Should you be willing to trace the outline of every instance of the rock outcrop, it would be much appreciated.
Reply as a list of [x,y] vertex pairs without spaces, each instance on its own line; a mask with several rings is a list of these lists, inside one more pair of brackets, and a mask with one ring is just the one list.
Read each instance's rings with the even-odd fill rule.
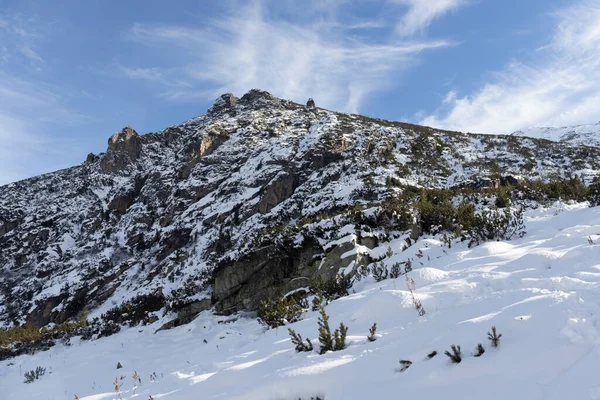
[[117,173],[131,165],[137,160],[140,155],[142,147],[139,136],[135,130],[129,126],[124,128],[121,132],[116,133],[109,138],[107,151],[101,159],[100,166],[103,172],[110,173]]

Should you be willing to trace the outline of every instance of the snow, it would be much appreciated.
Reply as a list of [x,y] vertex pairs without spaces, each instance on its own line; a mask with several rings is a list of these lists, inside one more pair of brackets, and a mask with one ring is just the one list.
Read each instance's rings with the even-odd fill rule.
[[[295,399],[321,395],[328,400],[413,398],[426,399],[600,399],[600,382],[597,375],[600,365],[600,288],[600,244],[588,244],[587,236],[600,237],[600,208],[589,208],[584,204],[572,204],[559,213],[555,207],[527,212],[527,236],[508,242],[491,242],[469,249],[465,243],[454,242],[449,249],[433,238],[422,238],[414,246],[383,261],[389,263],[415,256],[419,248],[425,256],[416,258],[409,276],[416,282],[416,292],[427,313],[419,318],[402,277],[377,283],[370,277],[354,284],[353,293],[326,306],[332,329],[342,321],[349,327],[347,349],[324,354],[295,352],[285,327],[266,331],[255,320],[244,316],[220,317],[205,311],[191,323],[168,331],[154,332],[162,323],[126,329],[114,336],[88,342],[73,338],[71,346],[59,344],[48,351],[4,361],[0,367],[0,385],[3,399],[73,399],[75,394],[82,400],[117,399],[112,382],[123,375],[122,399],[211,399]],[[317,344],[317,312],[308,312],[302,320],[289,326]],[[47,368],[47,374],[32,384],[23,384],[23,373],[40,365]],[[460,364],[451,364],[443,352],[453,344],[461,345],[464,359]],[[498,349],[490,348],[486,333],[494,324],[503,335]],[[372,322],[377,322],[378,339],[371,343],[365,339]],[[484,344],[487,352],[477,359],[471,355],[478,343]],[[143,379],[134,396],[132,375],[136,370]],[[414,362],[405,372],[398,372],[401,358]],[[426,355],[437,349],[438,355],[428,360]],[[383,243],[379,250],[388,248],[390,243]],[[118,361],[125,368],[115,370]]]
[[523,136],[543,139],[560,142],[565,142],[573,144],[580,144],[599,147],[600,145],[600,122],[595,124],[571,126],[559,127],[533,127],[514,132],[512,135],[519,136]]

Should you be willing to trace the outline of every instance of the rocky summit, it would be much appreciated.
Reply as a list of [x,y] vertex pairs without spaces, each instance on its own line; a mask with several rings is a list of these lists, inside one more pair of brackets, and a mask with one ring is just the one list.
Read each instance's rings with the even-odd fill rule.
[[[228,93],[218,98],[206,114],[157,132],[140,135],[130,126],[111,136],[105,153],[89,156],[81,165],[0,187],[0,326],[11,326],[28,322],[39,327],[66,321],[83,312],[105,310],[136,295],[160,292],[173,299],[174,324],[211,307],[220,314],[257,310],[261,300],[307,287],[311,279],[334,276],[340,267],[365,265],[373,261],[365,249],[374,248],[384,235],[395,234],[389,229],[365,229],[362,219],[380,217],[380,203],[410,188],[487,187],[525,179],[545,180],[576,175],[588,183],[600,170],[600,149],[525,137],[461,133],[331,111],[318,107],[318,98],[305,105],[281,99],[263,91],[253,90],[238,98]],[[393,229],[406,237],[407,247],[419,234],[419,225],[410,223]],[[343,240],[351,234],[356,240]]]

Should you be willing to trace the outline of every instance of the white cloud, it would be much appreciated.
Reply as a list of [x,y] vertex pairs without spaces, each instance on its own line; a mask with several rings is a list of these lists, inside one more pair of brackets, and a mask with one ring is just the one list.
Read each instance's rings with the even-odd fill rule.
[[35,32],[33,19],[26,18],[22,15],[0,11],[0,43],[2,43],[0,60],[4,63],[11,61],[15,61],[20,62],[24,60],[34,63],[42,63],[43,60],[33,47],[40,36]]
[[554,34],[548,45],[536,51],[534,61],[528,63],[513,61],[502,70],[494,75],[494,80],[486,84],[472,95],[454,98],[450,103],[442,106],[438,112],[420,120],[422,124],[443,128],[467,131],[493,133],[509,133],[528,126],[560,126],[598,121],[600,117],[598,106],[600,102],[600,5],[597,1],[587,0],[555,13],[558,23]]
[[43,59],[33,50],[30,47],[26,46],[19,46],[18,51],[24,56],[33,62],[39,63],[43,63]]
[[393,0],[393,2],[408,6],[408,11],[402,17],[396,28],[397,32],[403,36],[409,36],[424,30],[431,24],[433,20],[442,16],[447,13],[467,4],[467,0]]
[[131,68],[123,66],[119,66],[120,71],[126,76],[130,78],[137,79],[141,79],[151,81],[159,81],[163,80],[163,76],[160,70],[156,68]]
[[457,94],[455,91],[449,91],[443,101],[444,104],[446,104],[454,102],[456,98]]
[[[338,22],[307,25],[269,18],[269,10],[259,1],[233,11],[225,17],[212,19],[205,27],[159,26],[135,25],[129,35],[130,39],[155,48],[160,52],[167,51],[172,53],[164,58],[178,60],[168,69],[162,68],[162,95],[172,99],[185,99],[208,96],[214,97],[224,92],[232,92],[239,95],[255,87],[271,91],[277,96],[299,100],[314,97],[319,105],[354,112],[358,111],[366,96],[377,91],[390,89],[404,70],[416,64],[420,51],[452,45],[444,40],[396,40],[393,35],[376,41],[348,33],[357,28],[355,20],[347,26]],[[359,21],[360,27],[372,28],[380,26],[380,22]],[[311,14],[317,11],[309,6]]]

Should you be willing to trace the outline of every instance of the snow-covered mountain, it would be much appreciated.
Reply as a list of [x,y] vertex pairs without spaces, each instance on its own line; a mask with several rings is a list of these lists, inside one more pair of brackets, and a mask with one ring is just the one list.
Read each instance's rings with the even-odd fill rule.
[[583,145],[600,147],[600,121],[596,124],[578,125],[574,126],[556,127],[534,127],[528,128],[514,132],[512,135],[536,138],[579,145]]
[[[130,126],[110,137],[106,153],[89,155],[81,165],[0,187],[0,327],[51,327],[87,313],[89,322],[115,308],[126,318],[137,312],[127,301],[141,295],[152,313],[121,332],[86,331],[85,338],[60,336],[28,346],[0,345],[0,386],[5,399],[130,399],[136,397],[173,400],[195,398],[291,400],[316,398],[335,399],[393,398],[415,394],[427,400],[450,394],[464,398],[546,398],[568,392],[574,399],[600,395],[600,390],[585,377],[598,368],[596,308],[598,277],[597,248],[600,232],[599,210],[581,203],[526,212],[527,236],[510,242],[495,242],[469,248],[466,241],[443,234],[422,235],[422,227],[399,198],[424,188],[467,188],[458,197],[469,196],[474,191],[523,181],[551,181],[576,175],[587,184],[600,173],[600,148],[515,136],[466,134],[336,112],[279,99],[264,91],[252,90],[239,99],[230,94],[220,96],[206,114],[158,132],[140,135]],[[299,292],[321,279],[332,279],[339,271],[354,272],[377,265],[390,269],[412,264],[413,293],[406,289],[404,277],[375,282],[373,275],[355,281],[350,294],[326,305],[334,327],[342,320],[350,328],[348,348],[332,353],[295,353],[285,328],[266,330],[253,317],[262,300]],[[317,312],[309,311],[290,327],[316,343]],[[461,345],[466,359],[458,366],[451,366],[442,352],[452,344]],[[503,335],[501,349],[488,348],[485,334],[495,323]],[[31,384],[22,384],[23,373],[40,365],[52,372]],[[495,203],[487,194],[471,199],[479,208]],[[489,349],[480,358],[469,356],[479,341]],[[375,342],[366,341],[367,330],[376,321],[378,336]],[[420,299],[427,313],[420,317],[414,308],[414,298]],[[413,362],[408,370],[397,373],[400,358]],[[143,380],[134,391],[132,375],[137,371]],[[31,355],[22,353],[51,348]],[[437,357],[425,359],[435,349]]]
[[[138,135],[130,126],[110,137],[106,154],[90,155],[82,165],[0,187],[0,323],[6,326],[27,321],[38,326],[66,321],[84,310],[97,314],[138,294],[159,290],[167,296],[177,292],[177,306],[194,313],[213,306],[220,314],[256,309],[262,299],[306,285],[306,279],[333,273],[350,261],[342,262],[339,257],[354,249],[328,244],[358,229],[356,211],[402,192],[402,186],[449,187],[459,185],[479,185],[498,169],[507,175],[544,179],[576,173],[588,181],[600,171],[600,150],[517,137],[465,134],[335,112],[278,99],[265,91],[253,90],[239,99],[229,94],[221,96],[206,114],[156,133]],[[380,239],[373,232],[360,238],[355,245],[372,247]],[[337,222],[318,224],[325,216]]]

